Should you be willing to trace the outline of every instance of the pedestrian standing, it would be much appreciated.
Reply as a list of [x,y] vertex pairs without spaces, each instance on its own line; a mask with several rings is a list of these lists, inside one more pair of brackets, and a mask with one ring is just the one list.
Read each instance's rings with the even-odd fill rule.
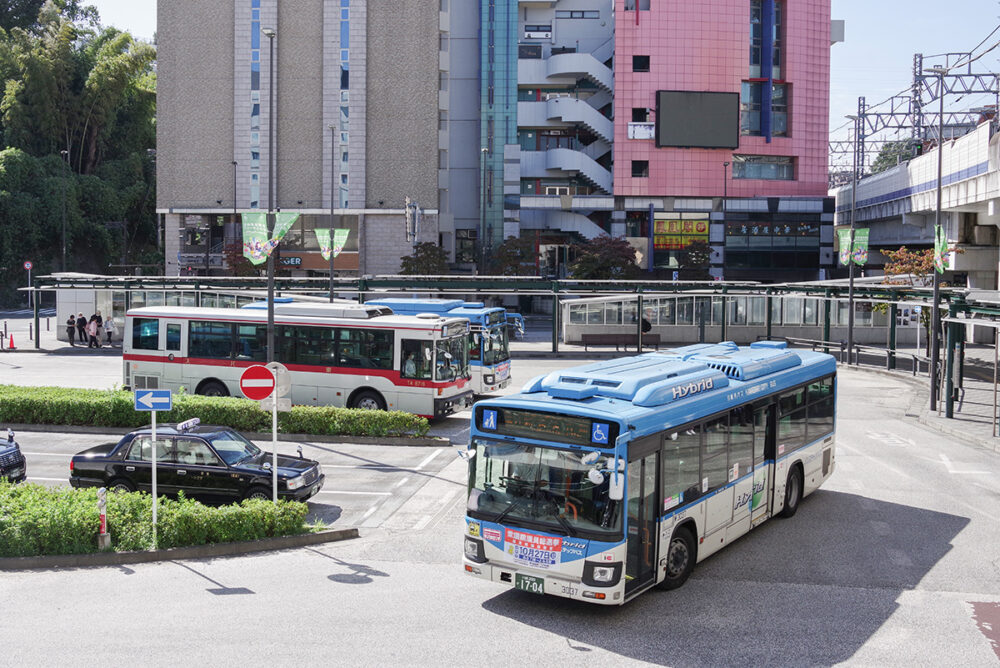
[[70,345],[75,347],[75,337],[77,329],[76,324],[76,318],[71,314],[66,322],[66,332]]
[[104,320],[103,326],[107,337],[107,343],[110,347],[112,344],[112,339],[115,332],[115,326],[113,318],[110,316]]
[[100,348],[101,346],[99,336],[100,330],[97,321],[96,315],[90,319],[86,326],[86,330],[89,338],[88,348]]
[[87,321],[82,312],[79,312],[76,321],[78,339],[82,345],[87,341],[87,335],[86,331]]

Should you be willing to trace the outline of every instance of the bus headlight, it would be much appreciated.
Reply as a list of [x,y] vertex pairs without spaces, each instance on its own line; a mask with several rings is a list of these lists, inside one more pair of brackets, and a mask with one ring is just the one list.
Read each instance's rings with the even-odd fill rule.
[[301,475],[296,477],[287,479],[286,482],[287,489],[292,490],[300,488],[305,484],[304,476]]
[[599,587],[610,587],[615,585],[620,581],[623,568],[622,562],[597,562],[585,561],[582,577],[582,581],[584,585]]
[[492,374],[485,374],[483,377],[483,382],[486,384],[493,384],[495,381],[495,376]]
[[482,563],[486,562],[484,547],[482,541],[466,536],[464,544],[465,557],[470,560],[478,563]]

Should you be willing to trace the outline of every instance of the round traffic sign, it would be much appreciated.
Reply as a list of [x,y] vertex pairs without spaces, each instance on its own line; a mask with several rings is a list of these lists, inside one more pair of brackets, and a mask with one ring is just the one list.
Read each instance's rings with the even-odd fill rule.
[[33,266],[32,262],[30,261],[25,261],[23,265],[24,269],[27,270],[31,270]]
[[254,365],[245,369],[240,378],[240,388],[245,397],[254,400],[261,400],[270,396],[274,389],[275,385],[275,378],[271,370],[264,366],[260,365]]

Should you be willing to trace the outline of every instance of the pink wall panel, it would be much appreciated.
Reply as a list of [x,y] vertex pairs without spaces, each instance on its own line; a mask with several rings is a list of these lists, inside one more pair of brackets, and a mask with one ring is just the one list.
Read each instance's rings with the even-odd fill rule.
[[[784,0],[784,50],[782,74],[790,89],[789,137],[774,137],[769,144],[763,137],[742,137],[738,150],[655,148],[654,140],[628,140],[626,131],[634,106],[655,109],[655,92],[661,90],[739,92],[743,80],[749,76],[749,0],[708,0],[698,3],[651,2],[652,10],[639,12],[639,25],[635,23],[636,11],[624,11],[624,0],[616,0],[614,191],[616,195],[710,197],[723,195],[723,162],[732,162],[731,153],[796,157],[796,181],[728,180],[728,195],[738,197],[767,196],[824,196],[827,192],[827,151],[828,145],[830,0]],[[649,160],[649,178],[632,178],[631,161]],[[632,55],[650,55],[650,72],[632,72]]]

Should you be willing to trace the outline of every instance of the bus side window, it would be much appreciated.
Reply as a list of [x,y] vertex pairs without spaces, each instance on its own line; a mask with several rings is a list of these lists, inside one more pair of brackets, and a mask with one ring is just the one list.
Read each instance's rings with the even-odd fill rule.
[[748,474],[751,470],[753,462],[754,434],[754,413],[751,406],[747,405],[733,409],[730,413],[730,433],[729,480],[731,481]]
[[[728,484],[727,434],[728,430],[728,415],[707,422],[704,426],[703,433],[704,444],[702,462],[703,492],[710,492]],[[707,480],[707,489],[704,488],[704,480]]]
[[158,350],[159,346],[159,320],[155,318],[134,318],[132,322],[132,348],[138,350]]
[[475,332],[470,335],[469,360],[479,360],[483,337],[483,332]]
[[663,459],[663,497],[666,510],[668,504],[672,507],[680,506],[695,500],[701,494],[700,473],[700,428],[698,425],[665,435]]
[[430,369],[431,349],[431,343],[422,341],[409,339],[401,339],[401,352],[400,371],[403,378],[410,378],[427,379],[431,377]]

